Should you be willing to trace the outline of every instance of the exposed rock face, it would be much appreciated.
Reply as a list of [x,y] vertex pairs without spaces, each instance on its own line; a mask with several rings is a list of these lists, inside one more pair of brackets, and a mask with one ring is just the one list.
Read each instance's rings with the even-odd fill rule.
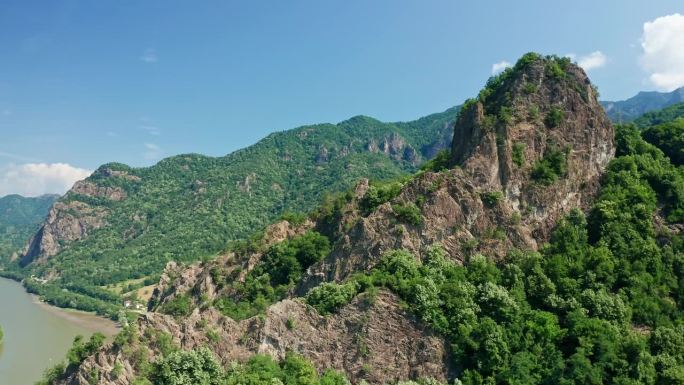
[[[463,111],[456,123],[452,148],[452,163],[462,167],[465,174],[479,187],[504,192],[508,202],[515,208],[532,207],[536,221],[545,222],[541,238],[564,210],[569,207],[582,207],[595,191],[601,174],[614,154],[614,129],[598,102],[590,82],[581,68],[570,64],[565,70],[565,78],[557,79],[548,72],[545,61],[536,61],[510,78],[500,91],[486,100],[489,104],[478,102]],[[558,182],[548,186],[531,183],[531,168],[551,151],[569,151],[567,158],[567,174]],[[492,126],[486,114],[502,115],[505,107],[511,116],[509,123],[500,119]],[[555,113],[560,117],[557,124],[550,123],[550,116]],[[514,154],[516,147],[522,163],[516,164]],[[511,99],[506,107],[504,99]]]
[[120,201],[126,198],[127,194],[124,190],[118,187],[103,186],[99,186],[94,183],[85,180],[76,182],[70,191],[73,194],[77,194],[92,197],[105,198],[114,201]]
[[[341,281],[353,274],[373,268],[385,252],[395,249],[405,249],[420,257],[431,245],[440,244],[453,259],[461,262],[474,253],[482,253],[491,258],[503,258],[512,248],[535,249],[546,240],[557,220],[575,208],[586,208],[596,194],[600,176],[614,154],[614,132],[585,74],[579,67],[569,64],[559,72],[550,70],[557,62],[553,59],[537,57],[510,72],[475,101],[466,104],[454,128],[454,137],[448,170],[421,173],[405,184],[396,197],[369,210],[362,205],[372,189],[367,180],[361,181],[332,216],[319,218],[318,222],[294,226],[282,221],[267,230],[262,249],[242,255],[227,255],[205,265],[197,264],[185,269],[170,264],[155,293],[152,305],[163,303],[181,294],[189,294],[199,309],[202,302],[231,294],[218,286],[212,272],[224,279],[244,280],[247,273],[260,261],[264,248],[313,228],[330,236],[334,249],[325,260],[310,267],[290,297],[300,296],[324,281]],[[432,377],[442,381],[452,379],[449,354],[444,341],[402,309],[397,298],[389,292],[382,292],[374,302],[363,293],[333,316],[323,317],[297,299],[287,299],[270,306],[263,317],[236,322],[212,309],[198,310],[182,321],[152,312],[138,322],[142,330],[167,331],[184,350],[208,345],[223,362],[247,359],[252,353],[269,353],[278,358],[291,349],[310,359],[319,369],[332,368],[342,370],[355,382],[364,379],[373,383],[384,383],[409,378]],[[111,346],[106,353],[89,358],[69,380],[71,384],[86,384],[87,374],[94,369],[106,374],[121,353]],[[378,144],[374,140],[367,144],[367,150],[412,157],[400,137],[387,137]],[[105,374],[100,377],[100,384],[129,384],[133,371],[115,380]],[[540,179],[540,167],[555,161],[552,178]],[[407,206],[419,217],[411,220],[400,214]],[[205,334],[210,329],[219,335],[219,342],[209,340]]]
[[[363,378],[373,383],[385,383],[407,378],[434,378],[443,382],[448,378],[450,369],[446,344],[443,339],[424,327],[401,307],[398,298],[389,292],[380,292],[375,298],[359,297],[335,315],[328,317],[321,316],[313,309],[296,300],[285,300],[270,307],[262,321],[258,317],[236,322],[212,309],[201,312],[197,310],[189,317],[180,321],[165,315],[150,313],[142,317],[138,323],[141,334],[169,333],[175,344],[186,350],[207,345],[226,366],[232,361],[245,361],[254,353],[266,353],[282,359],[288,351],[296,351],[310,360],[318,367],[343,370],[354,383]],[[134,364],[118,347],[109,346],[97,354],[86,359],[76,372],[61,383],[75,385],[88,385],[94,370],[100,374],[98,384],[130,384],[135,375]],[[124,370],[117,377],[112,373],[117,360]],[[159,355],[153,342],[147,345],[151,348],[152,358]],[[218,340],[206,337],[209,331],[219,336]]]
[[[89,233],[106,225],[106,218],[109,212],[105,207],[89,204],[89,199],[97,199],[115,202],[121,201],[127,198],[127,192],[120,187],[110,186],[102,186],[90,180],[83,180],[76,182],[66,195],[52,206],[45,221],[39,230],[29,241],[20,257],[20,265],[25,266],[31,263],[40,263],[59,253],[62,249],[70,243],[81,240],[87,237]],[[130,175],[124,171],[118,171],[105,168],[96,172],[102,177],[113,177],[126,179],[135,182],[140,181],[139,177]]]
[[[239,261],[233,253],[220,256],[215,260],[207,264],[197,263],[187,266],[180,266],[174,262],[168,263],[155,289],[148,305],[150,310],[171,300],[177,296],[188,292],[201,293],[209,300],[214,300],[218,295],[222,294],[217,284],[212,277],[212,271],[219,272],[221,276],[229,276],[239,268],[243,270],[235,279],[243,280],[248,272],[261,260],[262,253],[258,251],[251,251]],[[272,245],[301,234],[313,227],[314,223],[306,220],[301,226],[292,226],[289,222],[282,220],[267,227],[261,240],[262,248],[267,248]]]
[[[420,256],[431,244],[440,243],[453,258],[460,260],[473,253],[482,253],[493,258],[502,258],[511,248],[534,249],[546,239],[558,219],[574,208],[586,208],[597,191],[600,176],[614,154],[614,129],[596,98],[596,94],[582,69],[569,63],[562,77],[553,76],[548,69],[550,60],[540,58],[514,72],[484,100],[468,103],[463,109],[455,126],[451,162],[456,167],[439,173],[426,172],[408,183],[396,199],[379,207],[365,218],[352,210],[355,224],[350,230],[342,233],[338,245],[327,260],[309,269],[308,276],[299,288],[300,295],[323,281],[340,281],[355,272],[372,268],[383,253],[389,250],[403,248]],[[551,184],[538,182],[533,176],[536,168],[550,153],[561,153],[566,171]],[[401,222],[391,206],[419,204],[422,220],[419,225]]]
[[[411,146],[407,144],[405,139],[398,134],[393,133],[388,136],[381,138],[379,145],[373,138],[365,145],[368,152],[375,153],[381,152],[395,160],[403,160],[414,164],[418,164],[420,157],[419,153]],[[443,144],[435,144],[435,146],[445,145]]]
[[104,208],[91,206],[83,202],[77,201],[57,201],[50,210],[44,224],[28,243],[19,263],[23,266],[33,262],[40,263],[57,254],[67,244],[85,238],[89,232],[104,226],[107,212]]

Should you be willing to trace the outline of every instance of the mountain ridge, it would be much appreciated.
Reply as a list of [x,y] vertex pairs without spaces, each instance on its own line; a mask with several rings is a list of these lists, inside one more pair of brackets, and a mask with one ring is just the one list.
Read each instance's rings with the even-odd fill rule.
[[604,107],[608,115],[614,122],[619,123],[629,122],[648,112],[662,109],[670,106],[674,104],[684,102],[684,87],[682,87],[670,92],[646,91],[642,91],[634,96],[622,101],[602,101],[601,103]]
[[[356,116],[336,124],[319,124],[273,133],[254,145],[221,157],[212,157],[196,154],[184,154],[164,159],[151,167],[135,168],[119,163],[101,165],[87,180],[77,182],[72,189],[55,203],[41,229],[26,246],[23,254],[9,270],[21,276],[34,275],[48,279],[52,284],[28,284],[29,290],[36,291],[55,304],[114,314],[122,300],[116,293],[121,282],[158,276],[168,260],[191,261],[220,252],[228,242],[245,237],[286,211],[308,211],[322,196],[323,186],[331,192],[347,189],[360,177],[387,179],[414,172],[421,163],[449,145],[451,123],[457,107],[410,122],[384,123],[368,117]],[[72,298],[66,301],[59,300],[61,289],[68,289]],[[116,270],[104,273],[109,266],[117,266]]]

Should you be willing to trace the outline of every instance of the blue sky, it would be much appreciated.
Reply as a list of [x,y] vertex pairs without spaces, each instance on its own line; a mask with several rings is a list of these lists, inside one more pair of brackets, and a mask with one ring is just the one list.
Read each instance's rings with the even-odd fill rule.
[[[641,90],[668,89],[684,78],[661,67],[663,62],[678,64],[677,52],[664,61],[657,55],[643,60],[644,23],[684,11],[681,0],[524,1],[403,1],[399,0],[289,1],[154,1],[132,0],[64,1],[0,0],[0,195],[17,192],[29,195],[60,190],[104,162],[117,161],[137,166],[153,164],[163,157],[188,151],[220,156],[255,142],[271,132],[317,122],[337,122],[361,113],[389,121],[408,120],[451,107],[476,94],[489,76],[495,63],[513,62],[526,51],[571,55],[590,66],[589,74],[605,99],[624,99]],[[655,39],[669,39],[671,47],[684,40],[677,20],[665,35],[653,33]]]

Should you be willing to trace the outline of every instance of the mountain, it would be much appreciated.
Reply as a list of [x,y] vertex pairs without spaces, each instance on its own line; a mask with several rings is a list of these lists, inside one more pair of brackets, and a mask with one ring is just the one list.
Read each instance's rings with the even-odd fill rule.
[[477,98],[466,102],[454,126],[451,152],[440,154],[415,175],[384,183],[359,182],[352,190],[328,199],[305,220],[275,222],[260,236],[234,246],[218,258],[186,266],[169,262],[148,305],[151,311],[134,320],[124,320],[124,329],[113,344],[103,344],[97,339],[75,345],[70,366],[50,371],[46,384],[166,384],[182,377],[188,384],[212,377],[212,383],[273,383],[342,384],[347,382],[391,383],[410,379],[419,384],[573,384],[678,383],[684,363],[681,352],[684,297],[680,277],[684,262],[684,170],[673,165],[659,148],[646,142],[634,126],[618,126],[617,133],[599,103],[585,72],[567,59],[527,54],[512,68],[490,80]]
[[654,92],[641,92],[633,97],[623,101],[605,101],[601,102],[611,120],[617,123],[629,122],[648,112],[662,109],[670,106],[674,104],[684,102],[684,87],[683,87],[668,93]]
[[642,129],[647,127],[664,123],[668,123],[684,117],[684,103],[677,103],[661,110],[649,112],[634,120],[633,123]]
[[419,165],[450,145],[451,125],[458,109],[452,109],[410,122],[384,123],[368,117],[358,116],[337,124],[320,124],[272,134],[256,144],[223,157],[213,158],[195,154],[181,155],[162,160],[157,165],[146,168],[134,168],[114,163],[101,166],[87,179],[79,182],[51,208],[45,221],[28,244],[24,252],[9,269],[23,276],[34,275],[48,279],[47,284],[28,280],[26,286],[56,305],[74,307],[114,315],[122,302],[120,292],[133,292],[142,286],[156,283],[167,261],[189,262],[216,255],[232,241],[245,238],[283,214],[310,211],[325,194],[346,190],[361,177],[385,180],[414,172]]
[[39,197],[31,198],[24,197],[17,195],[9,195],[4,197],[0,198],[0,262],[9,260],[13,253],[18,252],[27,241],[35,232],[45,218],[51,206],[59,196],[57,195],[44,195]]

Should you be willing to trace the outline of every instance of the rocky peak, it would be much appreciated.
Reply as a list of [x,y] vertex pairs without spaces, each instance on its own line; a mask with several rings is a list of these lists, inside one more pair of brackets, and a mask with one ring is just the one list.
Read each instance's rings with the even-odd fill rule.
[[[406,249],[419,256],[431,245],[438,243],[455,259],[462,260],[474,253],[481,253],[492,258],[503,258],[511,248],[535,249],[546,240],[558,220],[574,208],[587,208],[598,189],[600,176],[614,154],[614,129],[597,100],[595,91],[583,70],[566,59],[527,54],[512,68],[489,80],[486,87],[477,98],[466,102],[455,125],[451,155],[446,159],[447,169],[439,172],[427,172],[406,183],[398,195],[369,214],[358,219],[354,227],[338,235],[338,246],[324,263],[312,267],[300,288],[304,292],[322,281],[341,280],[357,271],[371,268],[385,251],[396,249]],[[421,218],[412,222],[402,221],[399,211],[413,206]]]
[[568,179],[591,179],[600,173],[614,153],[614,130],[598,101],[596,93],[583,70],[566,59],[527,54],[513,67],[496,77],[491,78],[477,98],[466,103],[455,125],[451,163],[460,166],[469,174],[483,183],[500,185],[506,189],[511,183],[520,188],[518,181],[529,180],[531,175],[526,169],[556,150],[569,151],[569,161],[582,159],[586,164],[584,168],[568,168]]
[[597,99],[597,94],[583,70],[565,58],[544,57],[531,53],[522,57],[515,66],[490,79],[486,87],[477,98],[466,103],[455,125],[452,147],[451,164],[459,166],[477,186],[503,192],[508,201],[517,209],[530,209],[543,218],[549,213],[545,208],[556,206],[561,201],[568,200],[576,207],[583,207],[586,199],[592,196],[598,184],[598,179],[615,152],[614,130]]

